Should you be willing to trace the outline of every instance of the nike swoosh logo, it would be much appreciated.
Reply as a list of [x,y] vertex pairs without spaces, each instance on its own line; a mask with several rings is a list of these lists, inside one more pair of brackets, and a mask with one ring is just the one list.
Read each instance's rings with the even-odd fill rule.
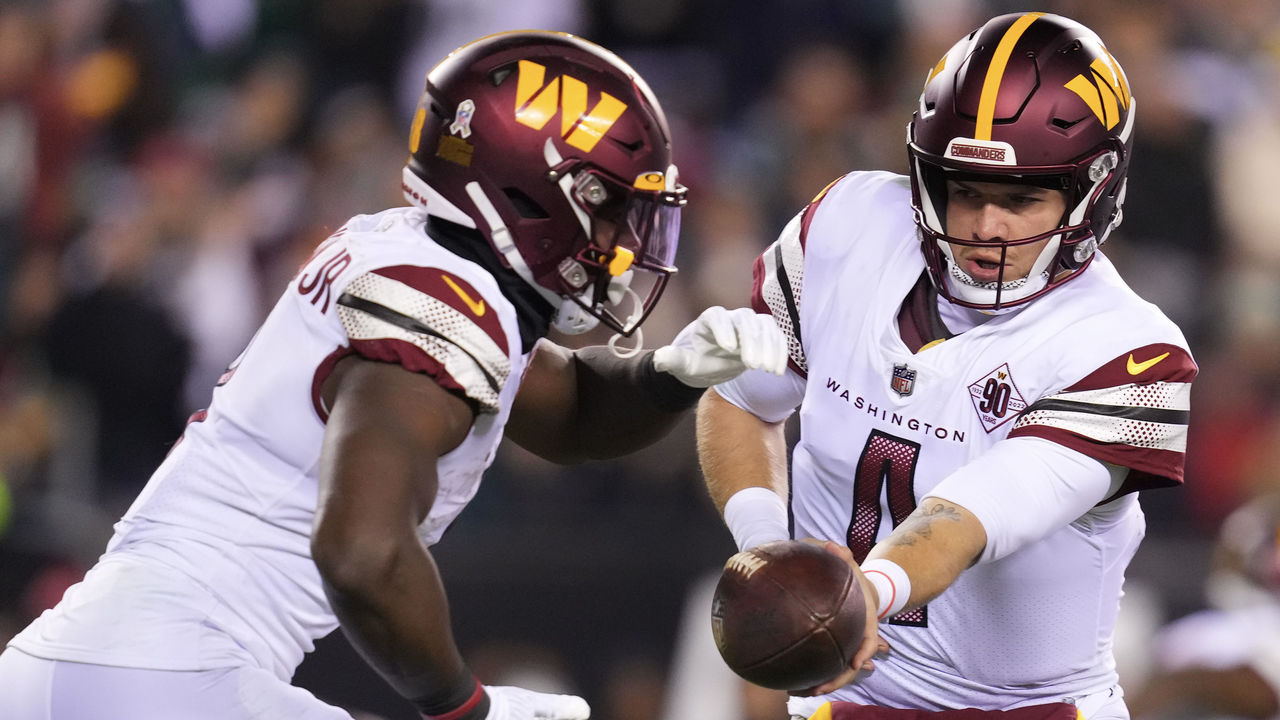
[[478,301],[473,299],[458,285],[447,275],[441,275],[444,281],[458,296],[477,317],[483,316],[486,310],[484,299]]
[[1139,375],[1162,361],[1170,355],[1169,351],[1141,363],[1135,362],[1133,355],[1131,353],[1127,360],[1127,370],[1130,375]]

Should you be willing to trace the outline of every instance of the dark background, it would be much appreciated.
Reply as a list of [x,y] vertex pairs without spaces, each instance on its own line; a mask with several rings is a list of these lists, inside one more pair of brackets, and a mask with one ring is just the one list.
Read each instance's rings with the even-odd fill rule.
[[[58,599],[100,552],[118,518],[313,246],[352,215],[403,204],[398,188],[407,127],[425,73],[445,52],[482,34],[521,27],[569,30],[613,49],[649,79],[672,121],[677,159],[692,198],[684,216],[678,274],[645,330],[646,345],[658,347],[708,304],[745,305],[752,259],[817,191],[851,168],[905,169],[904,129],[926,73],[953,42],[997,12],[1024,9],[999,0],[479,0],[48,0],[0,0],[0,499],[0,629],[5,638]],[[1150,663],[1149,632],[1201,606],[1211,544],[1222,518],[1247,499],[1274,491],[1280,442],[1280,212],[1273,196],[1275,159],[1280,157],[1280,6],[1269,0],[1225,0],[1209,8],[1191,0],[1072,0],[1040,3],[1096,28],[1126,70],[1139,108],[1125,222],[1105,248],[1133,286],[1183,326],[1199,363],[1185,488],[1143,493],[1150,533],[1131,570],[1118,650],[1125,683],[1139,685]],[[475,501],[433,551],[448,586],[458,642],[485,682],[524,682],[584,693],[600,718],[656,717],[690,667],[675,664],[681,613],[697,581],[715,573],[733,546],[700,485],[690,423],[661,445],[623,461],[556,469],[506,445]],[[301,667],[296,681],[331,701],[396,719],[413,716],[334,633]]]

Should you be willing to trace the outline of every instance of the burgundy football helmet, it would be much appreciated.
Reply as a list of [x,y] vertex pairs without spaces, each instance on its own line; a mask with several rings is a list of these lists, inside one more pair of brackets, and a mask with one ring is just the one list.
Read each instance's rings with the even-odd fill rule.
[[686,189],[678,183],[666,117],[650,89],[632,68],[607,49],[565,33],[516,30],[487,36],[456,50],[429,72],[410,135],[410,157],[403,176],[406,197],[437,215],[477,229],[487,238],[495,253],[559,311],[554,326],[565,332],[583,332],[601,321],[622,335],[630,335],[654,307],[674,266],[681,208],[686,202]]
[[[957,43],[929,73],[917,107],[907,131],[915,216],[929,272],[938,291],[955,304],[992,311],[1025,303],[1068,281],[1087,267],[1096,249],[1120,222],[1132,144],[1134,104],[1124,72],[1094,32],[1074,21],[1055,15],[1036,12],[998,15]],[[1067,210],[1058,228],[1038,236],[984,241],[950,236],[945,229],[947,179],[1027,184],[1066,191]],[[1027,276],[980,283],[956,266],[950,244],[1010,247],[1045,240],[1050,240]]]

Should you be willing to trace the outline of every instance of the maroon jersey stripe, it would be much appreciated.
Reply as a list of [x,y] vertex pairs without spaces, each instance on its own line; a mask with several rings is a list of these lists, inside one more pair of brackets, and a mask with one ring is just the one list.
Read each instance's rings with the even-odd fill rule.
[[1108,362],[1074,385],[1065,389],[1065,392],[1105,389],[1130,384],[1147,384],[1160,381],[1190,383],[1197,374],[1198,368],[1186,350],[1176,345],[1157,343],[1137,348]]
[[[1059,702],[1017,708],[1010,710],[981,710],[973,708],[933,711],[879,707],[840,701],[831,702],[829,716],[831,720],[1077,720],[1078,714],[1075,704]],[[810,717],[816,718],[823,716],[820,712]]]
[[768,306],[763,297],[763,286],[766,276],[766,269],[764,255],[762,254],[755,258],[752,271],[753,279],[750,302],[751,306],[756,312],[773,315],[772,309]]
[[349,355],[357,354],[366,359],[397,364],[410,371],[421,373],[430,377],[443,388],[465,398],[469,397],[466,389],[445,369],[444,365],[418,346],[399,339],[382,338],[374,340],[354,340],[350,346],[335,349],[320,365],[314,374],[311,391],[313,406],[321,421],[328,422],[328,413],[322,402],[321,395],[323,384],[338,362]]
[[1117,496],[1130,492],[1179,485],[1184,481],[1185,452],[1147,448],[1121,443],[1103,443],[1067,430],[1040,425],[1028,425],[1011,431],[1008,437],[1037,437],[1054,442],[1101,461],[1128,468],[1130,472]]
[[474,322],[500,347],[504,355],[509,353],[507,339],[496,311],[488,300],[468,282],[458,276],[438,268],[403,265],[375,269],[373,273],[398,281],[450,306]]

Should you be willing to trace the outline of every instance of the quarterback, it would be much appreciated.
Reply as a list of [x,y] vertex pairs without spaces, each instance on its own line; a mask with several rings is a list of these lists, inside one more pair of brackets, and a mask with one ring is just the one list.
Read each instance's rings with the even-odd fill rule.
[[632,335],[657,300],[673,267],[684,187],[679,184],[665,116],[643,80],[611,52],[570,35],[531,31],[490,35],[454,52],[431,71],[410,134],[403,190],[413,206],[354,217],[314,251],[239,357],[121,521],[98,564],[59,603],[15,637],[0,658],[0,707],[5,720],[340,719],[352,717],[289,682],[314,640],[340,627],[368,663],[427,718],[438,720],[572,720],[589,716],[583,698],[484,685],[469,671],[452,638],[446,596],[429,550],[473,496],[504,434],[549,459],[568,461],[621,454],[659,438],[708,386],[750,368],[785,371],[785,339],[769,318],[750,309],[709,308],[669,345],[631,358],[611,347],[570,351],[544,339],[551,327],[577,334],[603,323],[623,336]]
[[[740,549],[789,536],[818,539],[857,567],[868,604],[868,631],[846,674],[789,700],[792,715],[801,718],[920,718],[920,711],[975,717],[986,711],[1010,711],[1009,718],[1127,719],[1111,650],[1126,567],[1145,532],[1136,491],[1182,483],[1190,388],[1197,369],[1180,329],[1129,289],[1099,247],[1120,222],[1133,141],[1135,101],[1119,64],[1090,29],[1068,19],[1038,12],[995,17],[957,43],[930,71],[908,129],[909,176],[856,171],[836,180],[794,218],[755,264],[754,305],[772,315],[789,340],[789,371],[779,378],[752,371],[708,391],[698,409],[699,452],[710,491]],[[798,410],[800,434],[788,468],[783,422]]]

